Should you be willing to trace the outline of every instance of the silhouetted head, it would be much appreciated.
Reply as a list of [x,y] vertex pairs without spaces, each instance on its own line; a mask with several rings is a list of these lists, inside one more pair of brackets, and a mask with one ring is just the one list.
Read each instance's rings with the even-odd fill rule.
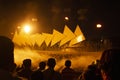
[[23,66],[26,68],[31,68],[31,59],[24,59],[23,62]]
[[39,63],[39,66],[41,70],[44,70],[46,66],[46,63],[42,61],[42,62]]
[[105,73],[107,77],[108,77],[112,80],[116,80],[114,79],[117,78],[119,79],[119,76],[116,75],[120,72],[120,49],[107,49],[109,50],[105,50],[102,54],[101,58],[100,59],[100,64],[101,66],[100,67],[103,73],[104,72]]
[[85,71],[82,73],[82,80],[97,80],[96,74],[93,70],[89,70],[89,69]]
[[65,63],[65,64],[66,67],[70,67],[71,65],[71,61],[70,60],[66,60]]
[[14,53],[13,55],[14,51],[14,44],[10,38],[9,40],[9,38],[4,36],[0,36],[0,68],[8,69],[10,67],[14,64]]
[[47,64],[50,68],[54,68],[56,64],[56,62],[54,58],[49,58]]

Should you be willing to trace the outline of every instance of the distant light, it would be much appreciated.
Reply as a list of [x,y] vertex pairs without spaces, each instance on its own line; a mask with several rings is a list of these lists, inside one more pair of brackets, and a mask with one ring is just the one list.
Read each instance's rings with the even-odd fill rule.
[[101,24],[97,24],[96,26],[97,28],[101,28],[103,26]]
[[22,27],[19,26],[16,28],[20,29]]
[[67,17],[65,17],[65,20],[69,20],[69,18]]
[[37,18],[32,18],[32,21],[37,21]]
[[11,35],[14,35],[13,31],[12,33],[11,31]]
[[25,25],[24,27],[24,31],[27,33],[29,33],[31,29],[30,26],[31,25]]

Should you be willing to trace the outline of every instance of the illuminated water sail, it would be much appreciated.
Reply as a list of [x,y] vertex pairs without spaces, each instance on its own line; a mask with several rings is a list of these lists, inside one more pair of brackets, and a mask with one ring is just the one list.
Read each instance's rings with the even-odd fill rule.
[[74,38],[75,38],[75,34],[65,25],[64,32],[63,33],[65,36],[66,37],[62,39],[60,43],[60,46],[64,45],[66,43]]
[[46,36],[45,37],[42,33],[41,36],[39,36],[36,42],[40,47],[45,40]]
[[85,38],[78,24],[77,26],[74,33],[76,36],[75,38],[70,41],[69,46],[71,46],[84,40],[85,40]]
[[52,34],[44,33],[43,32],[43,36],[45,36],[45,42],[48,47],[51,41],[52,41],[53,35]]
[[36,44],[40,47],[45,41],[46,46],[49,46],[50,44],[50,48],[51,47],[58,43],[58,42],[60,43],[59,46],[60,47],[69,42],[69,46],[68,44],[69,47],[74,45],[75,44],[80,42],[84,40],[85,40],[85,38],[79,26],[80,25],[77,25],[75,30],[74,33],[69,29],[67,25],[65,25],[63,33],[60,32],[54,29],[53,28],[53,32],[52,34],[46,33],[38,34],[40,33],[30,34],[26,34],[21,32],[19,33],[18,34],[16,30],[14,37],[13,38],[13,42],[19,45],[27,45],[25,44],[33,46]]
[[53,32],[53,38],[51,44],[51,46],[55,45],[57,43],[60,41],[61,41],[61,38],[62,40],[65,36],[65,35],[54,29]]

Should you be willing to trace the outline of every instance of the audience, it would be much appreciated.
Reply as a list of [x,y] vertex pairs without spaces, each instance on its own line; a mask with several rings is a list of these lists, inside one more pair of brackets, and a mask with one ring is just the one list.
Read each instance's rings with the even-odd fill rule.
[[[66,60],[65,63],[65,67],[62,71],[61,73],[54,70],[55,66],[56,66],[56,62],[55,58],[48,58],[47,64],[45,62],[40,62],[39,65],[39,69],[33,72],[32,68],[31,70],[32,62],[31,64],[31,59],[24,59],[23,62],[22,69],[21,69],[16,73],[16,69],[17,65],[14,62],[14,44],[10,38],[4,36],[0,36],[0,80],[22,80],[18,77],[23,77],[24,80],[26,79],[27,80],[76,80],[76,72],[71,67],[71,60]],[[118,79],[119,80],[120,78],[118,74],[120,71],[120,49],[106,49],[102,54],[100,58],[100,60],[96,60],[97,63],[95,64],[88,65],[88,67],[81,75],[79,79],[80,80],[114,80]],[[49,67],[46,70],[46,65]]]
[[31,75],[33,72],[31,68],[32,64],[31,63],[31,59],[24,59],[23,62],[22,68],[23,67],[19,72],[18,70],[18,75],[21,77],[28,79],[26,80],[31,80]]

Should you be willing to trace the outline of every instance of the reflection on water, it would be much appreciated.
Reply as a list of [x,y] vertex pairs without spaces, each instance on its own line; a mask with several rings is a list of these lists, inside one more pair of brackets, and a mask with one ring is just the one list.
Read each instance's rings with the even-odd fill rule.
[[48,61],[46,60],[50,57],[54,57],[56,59],[57,63],[55,69],[58,70],[59,70],[64,67],[64,63],[66,59],[70,59],[72,62],[72,66],[70,66],[76,70],[84,69],[90,64],[97,59],[99,59],[99,58],[101,54],[101,52],[69,52],[68,54],[68,52],[52,51],[44,51],[32,50],[28,48],[24,49],[21,49],[15,48],[15,52],[14,50],[15,56],[15,63],[16,61],[17,65],[21,65],[23,60],[24,59],[29,58],[33,61],[32,62],[33,67],[37,67],[39,62],[42,61]]

